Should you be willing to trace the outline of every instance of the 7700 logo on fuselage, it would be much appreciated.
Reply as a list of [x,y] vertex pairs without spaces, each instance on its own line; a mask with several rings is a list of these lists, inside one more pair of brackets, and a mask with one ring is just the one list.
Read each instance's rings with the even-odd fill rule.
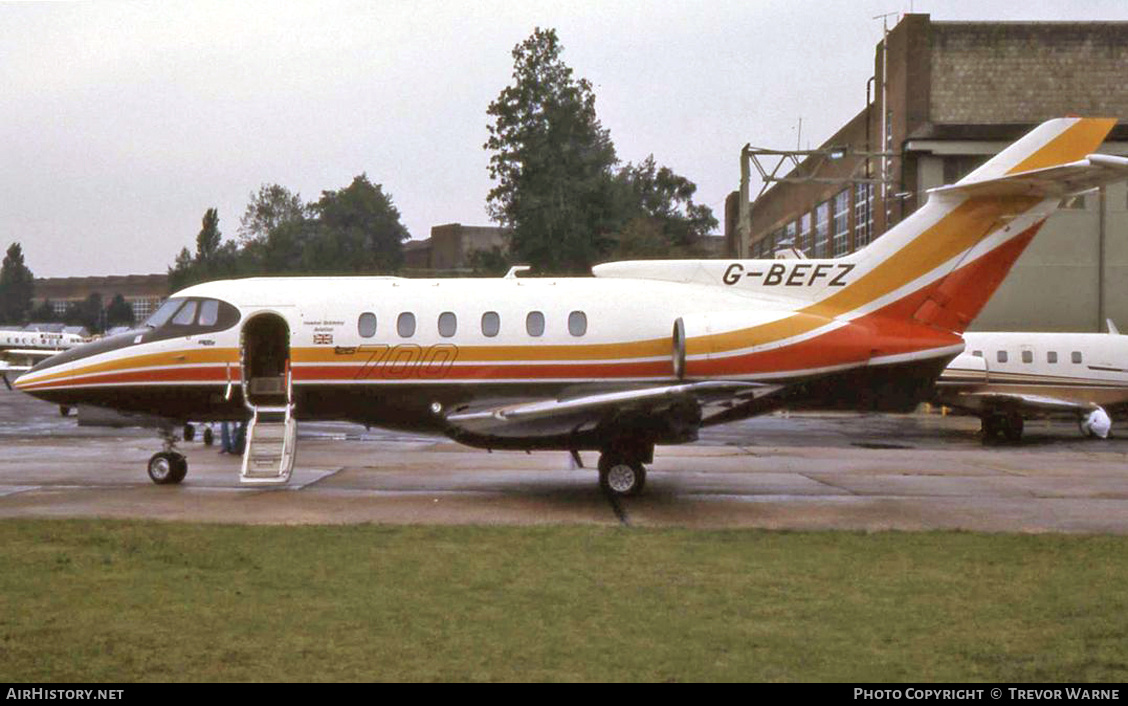
[[722,280],[726,285],[735,285],[743,279],[757,281],[764,286],[808,287],[825,280],[827,286],[841,287],[846,285],[845,276],[855,268],[855,264],[837,263],[820,263],[800,262],[790,265],[778,262],[761,271],[747,270],[741,263],[733,263],[725,270]]

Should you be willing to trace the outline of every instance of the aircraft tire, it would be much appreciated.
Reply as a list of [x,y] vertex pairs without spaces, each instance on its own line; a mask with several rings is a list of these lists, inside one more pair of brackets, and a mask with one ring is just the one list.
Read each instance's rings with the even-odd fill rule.
[[162,485],[180,483],[187,471],[186,459],[178,453],[161,451],[153,455],[148,462],[147,471],[150,478],[155,484]]
[[1001,433],[1003,424],[1000,416],[994,414],[990,414],[981,418],[981,433],[985,441],[993,440]]
[[59,405],[59,409],[60,415],[64,417],[68,417],[72,409],[69,405]]
[[180,484],[186,476],[188,471],[188,466],[186,458],[182,455],[174,452],[173,455],[172,484]]
[[1002,419],[1001,427],[1004,438],[1011,443],[1017,443],[1021,440],[1024,428],[1024,420],[1019,414],[1011,413]]
[[183,438],[185,442],[190,442],[194,440],[195,436],[195,426],[189,423],[184,425],[183,432]]
[[205,446],[212,446],[214,443],[214,433],[209,425],[204,430],[202,436],[202,440]]
[[599,481],[601,489],[607,494],[614,497],[629,497],[636,496],[641,493],[645,485],[646,477],[646,470],[641,462],[605,454],[600,457],[599,470]]

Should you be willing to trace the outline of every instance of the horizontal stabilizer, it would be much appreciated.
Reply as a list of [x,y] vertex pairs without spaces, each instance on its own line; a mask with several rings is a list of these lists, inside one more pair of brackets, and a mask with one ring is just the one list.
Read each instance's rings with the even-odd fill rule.
[[1128,158],[1097,154],[1092,154],[1081,160],[1065,164],[1015,173],[993,178],[962,181],[956,184],[928,190],[930,194],[950,194],[979,197],[1016,196],[1030,196],[1042,198],[1058,198],[1090,190],[1120,180],[1128,179]]

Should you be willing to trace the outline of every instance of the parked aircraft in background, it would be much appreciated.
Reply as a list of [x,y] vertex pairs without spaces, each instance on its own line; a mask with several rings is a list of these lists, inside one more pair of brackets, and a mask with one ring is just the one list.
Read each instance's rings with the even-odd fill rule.
[[26,372],[38,363],[60,352],[82,344],[88,341],[79,334],[22,329],[0,329],[0,379],[11,389],[9,375],[14,377]]
[[937,402],[980,416],[985,439],[1001,435],[1012,442],[1021,439],[1025,417],[1074,415],[1084,435],[1107,438],[1111,424],[1110,413],[1128,412],[1128,337],[1120,335],[1110,319],[1108,334],[1078,333],[970,332],[963,335],[968,348],[944,370],[937,384]]
[[[297,420],[348,420],[374,425],[440,432],[471,446],[508,449],[598,450],[600,484],[607,492],[629,496],[642,488],[655,445],[691,441],[702,426],[748,417],[783,406],[907,411],[928,398],[943,368],[964,349],[963,333],[1063,196],[1128,176],[1128,159],[1092,155],[1116,121],[1066,117],[1043,124],[956,184],[933,190],[926,204],[861,251],[836,259],[654,261],[609,263],[593,268],[594,278],[516,278],[416,280],[387,277],[261,278],[205,283],[177,292],[141,329],[73,349],[35,367],[15,382],[22,391],[62,404],[91,404],[183,422],[189,419],[251,419],[241,474],[246,483],[285,483],[293,467]],[[150,458],[149,474],[156,483],[178,483],[188,470],[185,458],[169,447]]]

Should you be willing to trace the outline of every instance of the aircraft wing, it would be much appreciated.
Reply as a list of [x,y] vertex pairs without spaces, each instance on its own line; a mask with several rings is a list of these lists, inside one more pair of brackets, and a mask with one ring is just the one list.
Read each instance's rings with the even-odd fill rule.
[[40,360],[48,358],[60,352],[60,350],[54,349],[7,349],[0,353],[0,363],[5,358],[15,359],[18,358],[26,358]]
[[16,365],[0,360],[0,379],[10,391],[12,386],[8,375],[15,377],[31,369],[32,366],[24,365]]
[[1099,154],[1092,154],[1083,159],[1075,162],[1010,174],[1001,177],[972,181],[963,181],[952,185],[931,189],[928,193],[974,196],[1018,196],[1061,197],[1086,191],[1110,183],[1128,178],[1128,158]]
[[446,415],[446,422],[457,432],[503,437],[544,436],[590,430],[624,416],[661,416],[688,405],[699,415],[703,407],[720,404],[725,405],[742,404],[780,390],[782,386],[751,382],[707,381],[644,388],[584,393],[560,398],[483,405],[470,409],[460,408]]
[[994,409],[1002,409],[1040,413],[1089,412],[1097,408],[1094,404],[1045,396],[1013,393],[987,392],[965,392],[945,399],[945,404],[975,411],[984,411]]

